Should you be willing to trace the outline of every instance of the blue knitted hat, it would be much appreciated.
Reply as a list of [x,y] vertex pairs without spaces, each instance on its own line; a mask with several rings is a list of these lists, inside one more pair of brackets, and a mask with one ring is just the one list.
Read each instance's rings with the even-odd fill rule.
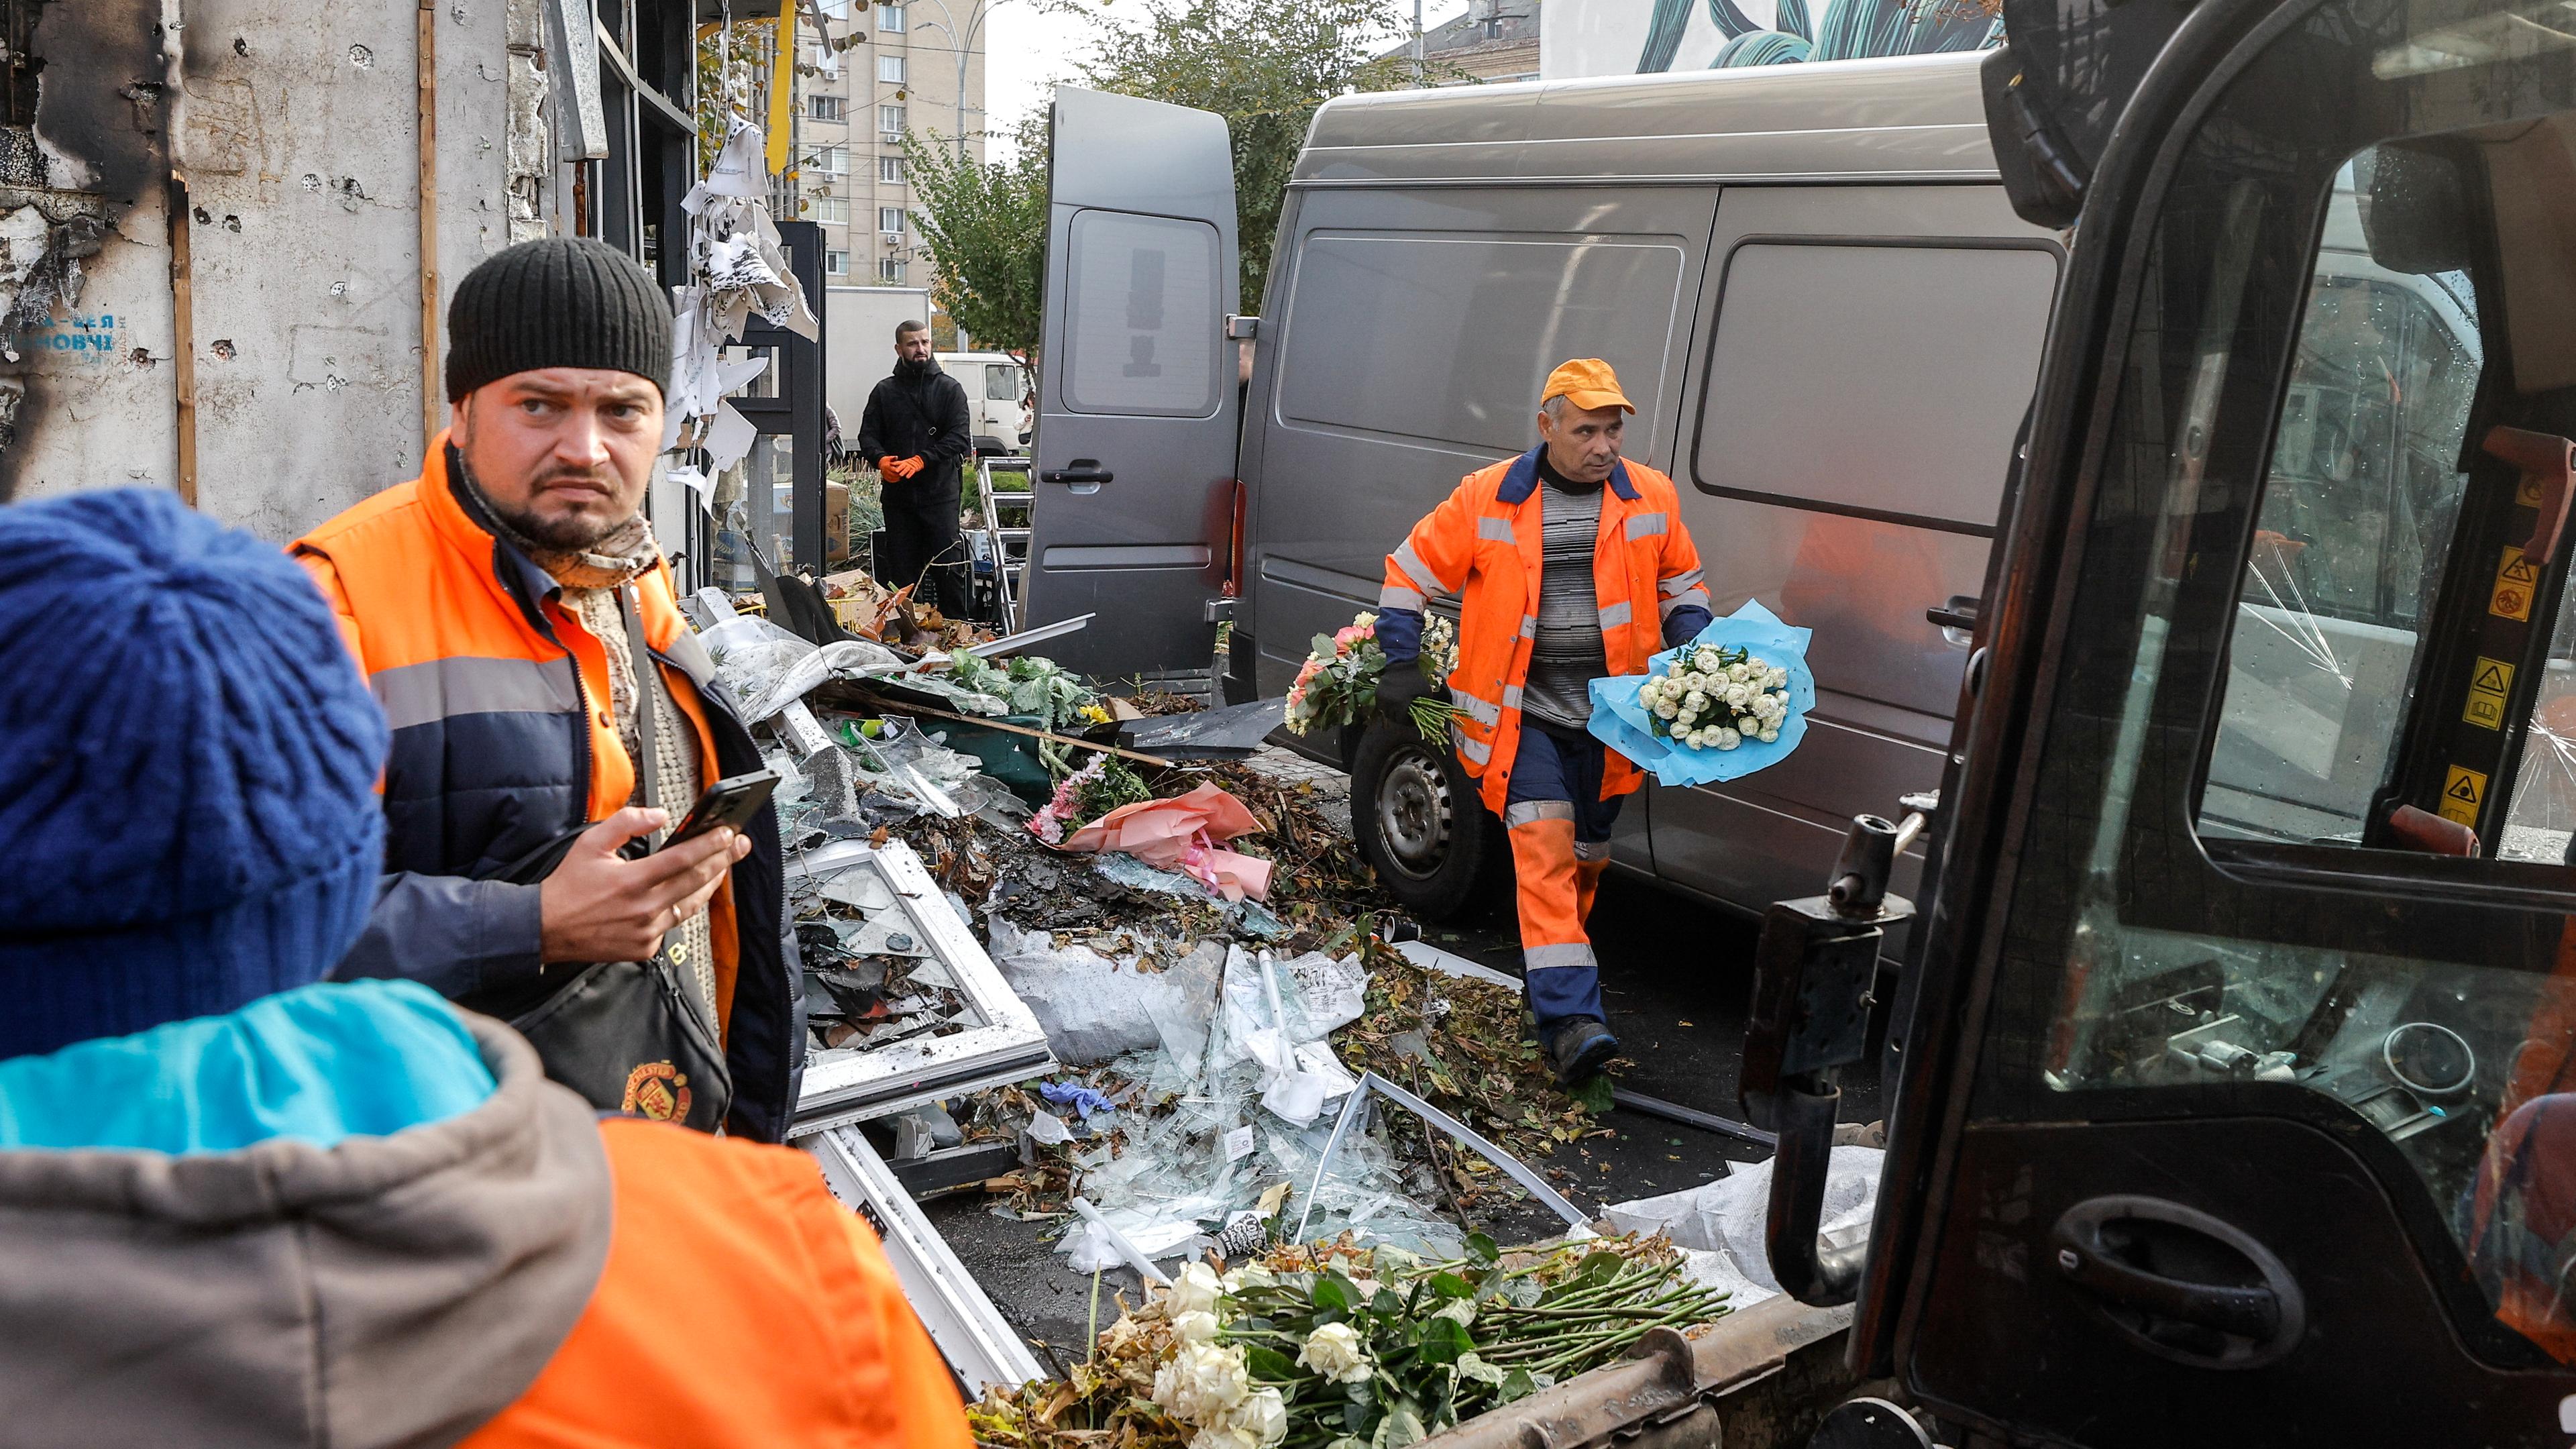
[[0,818],[0,1059],[219,1012],[323,977],[355,939],[370,912],[382,859],[382,813],[372,789],[387,747],[387,729],[314,582],[274,545],[195,514],[166,491],[122,488],[0,508]]

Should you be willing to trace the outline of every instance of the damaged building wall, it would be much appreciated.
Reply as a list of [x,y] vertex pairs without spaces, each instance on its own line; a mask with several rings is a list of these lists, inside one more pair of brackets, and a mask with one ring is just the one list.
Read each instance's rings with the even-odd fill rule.
[[0,119],[0,501],[86,486],[173,482],[178,464],[170,419],[176,406],[168,237],[162,192],[168,165],[160,0],[0,0],[0,22],[5,20],[7,115]]
[[414,13],[410,7],[314,6],[298,0],[200,0],[190,5],[185,38],[184,173],[191,207],[200,507],[270,537],[287,538],[416,469],[421,448]]
[[[10,52],[7,126],[0,130],[0,311],[19,339],[0,359],[0,498],[139,482],[177,486],[180,420],[170,216],[172,127],[188,221],[197,503],[216,516],[283,540],[419,469],[423,421],[416,9],[412,7],[316,7],[290,0],[0,0]],[[543,0],[435,0],[437,311],[476,262],[507,245],[551,230]]]

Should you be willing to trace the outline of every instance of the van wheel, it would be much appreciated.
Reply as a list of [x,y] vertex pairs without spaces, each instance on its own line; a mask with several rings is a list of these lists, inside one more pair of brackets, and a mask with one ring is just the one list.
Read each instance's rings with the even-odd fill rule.
[[1413,915],[1436,923],[1455,919],[1486,903],[1508,870],[1508,849],[1498,826],[1449,748],[1425,742],[1415,730],[1375,719],[1364,730],[1353,760],[1350,797],[1354,834],[1361,854],[1390,892]]

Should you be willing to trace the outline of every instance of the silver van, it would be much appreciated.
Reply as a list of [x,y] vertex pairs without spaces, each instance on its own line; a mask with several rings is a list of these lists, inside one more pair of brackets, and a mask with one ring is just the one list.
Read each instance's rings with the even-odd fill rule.
[[[1312,640],[1374,604],[1387,551],[1468,471],[1529,447],[1539,380],[1568,356],[1609,359],[1636,405],[1627,452],[1675,476],[1718,614],[1752,598],[1812,631],[1818,702],[1804,745],[1781,765],[1728,786],[1649,790],[1623,814],[1613,860],[1624,869],[1739,908],[1816,890],[1853,815],[1937,785],[2017,427],[2029,401],[2064,253],[2060,238],[2014,217],[1994,169],[1973,54],[1350,96],[1321,109],[1293,175],[1259,319],[1238,318],[1224,128],[1214,117],[1122,97],[1059,91],[1036,451],[1039,484],[1029,617],[1104,611],[1066,657],[1112,676],[1174,669],[1205,658],[1230,598],[1229,699],[1283,694]],[[1354,831],[1399,898],[1433,918],[1460,908],[1508,863],[1498,830],[1446,754],[1383,726],[1298,743],[1353,772]],[[1239,394],[1226,336],[1252,336],[1256,362]]]

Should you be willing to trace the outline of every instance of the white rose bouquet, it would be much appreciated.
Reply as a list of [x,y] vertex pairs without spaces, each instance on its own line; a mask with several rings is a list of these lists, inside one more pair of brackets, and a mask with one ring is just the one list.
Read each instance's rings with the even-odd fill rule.
[[1689,749],[1734,750],[1747,741],[1775,742],[1789,710],[1789,671],[1754,655],[1746,648],[1705,644],[1675,652],[1659,672],[1648,675],[1639,686],[1638,703],[1645,709],[1654,735]]
[[1645,672],[1590,680],[1589,732],[1667,786],[1682,787],[1736,779],[1775,764],[1797,748],[1816,702],[1816,681],[1806,659],[1813,631],[1785,623],[1756,601],[1748,601],[1728,616],[1714,620],[1690,640],[1648,659]]

